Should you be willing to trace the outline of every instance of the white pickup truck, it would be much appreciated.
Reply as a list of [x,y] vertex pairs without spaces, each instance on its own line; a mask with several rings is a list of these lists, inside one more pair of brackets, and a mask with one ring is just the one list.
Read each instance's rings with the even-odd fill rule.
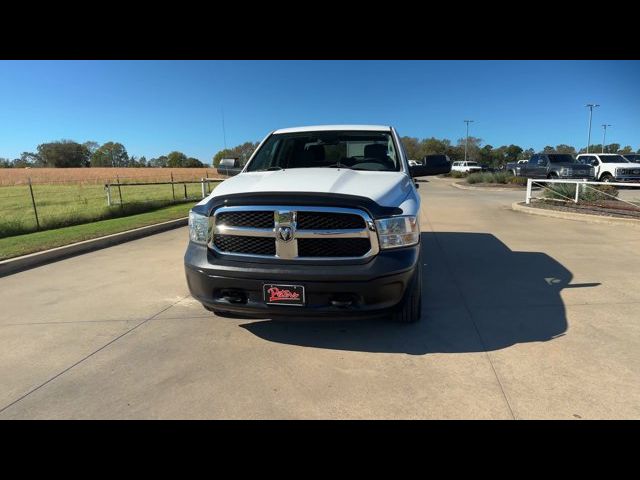
[[596,180],[604,182],[640,182],[640,164],[631,162],[619,154],[591,153],[589,154],[579,154],[576,159],[580,163],[594,167]]
[[262,141],[240,174],[221,183],[212,193],[192,209],[189,216],[189,243],[184,259],[187,282],[191,293],[206,309],[223,315],[234,314],[259,318],[304,317],[335,318],[383,314],[405,323],[420,319],[422,270],[419,220],[420,198],[413,177],[448,173],[451,164],[434,159],[411,167],[396,130],[389,126],[337,125],[281,129],[272,132]]

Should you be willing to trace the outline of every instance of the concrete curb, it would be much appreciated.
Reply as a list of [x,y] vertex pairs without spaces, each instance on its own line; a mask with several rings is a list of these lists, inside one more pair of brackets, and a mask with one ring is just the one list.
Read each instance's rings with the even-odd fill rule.
[[640,228],[640,220],[634,219],[621,218],[570,212],[564,212],[526,206],[515,201],[512,205],[512,210],[534,215],[570,220],[579,221],[590,223],[612,225],[625,225]]
[[101,249],[147,236],[183,226],[188,225],[188,217],[184,217],[177,219],[151,225],[92,239],[22,256],[0,261],[0,277],[39,266],[73,256]]
[[518,192],[522,192],[522,193],[526,192],[526,188],[519,189],[517,188],[490,187],[476,187],[459,183],[451,183],[451,186],[460,189],[464,190],[487,191],[503,191]]

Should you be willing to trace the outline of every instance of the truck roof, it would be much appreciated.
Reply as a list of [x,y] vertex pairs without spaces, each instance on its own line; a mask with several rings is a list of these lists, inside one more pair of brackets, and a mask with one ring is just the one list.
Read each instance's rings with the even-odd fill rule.
[[273,134],[288,133],[308,132],[315,131],[357,131],[383,131],[388,132],[391,130],[391,126],[369,125],[346,125],[325,125],[307,126],[287,128],[279,129],[274,131]]

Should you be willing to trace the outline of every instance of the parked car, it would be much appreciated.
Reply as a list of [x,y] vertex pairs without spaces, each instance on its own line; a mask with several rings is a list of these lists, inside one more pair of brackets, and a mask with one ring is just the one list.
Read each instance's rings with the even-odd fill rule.
[[492,173],[497,171],[499,170],[486,164],[480,164],[481,170],[483,172],[490,172]]
[[420,320],[422,271],[419,197],[412,177],[449,173],[451,166],[435,159],[427,159],[424,165],[410,166],[397,132],[389,126],[340,125],[281,129],[268,134],[253,154],[241,173],[224,181],[207,197],[191,209],[189,216],[189,242],[184,258],[187,284],[192,296],[209,310],[223,315],[236,314],[257,318],[310,317],[338,318],[384,314],[404,323]]
[[442,154],[432,154],[430,155],[425,155],[422,160],[422,164],[428,163],[432,165],[447,166],[451,169],[451,161],[448,155]]
[[573,156],[568,154],[540,153],[533,155],[529,161],[525,164],[521,164],[519,175],[525,177],[531,178],[564,179],[594,179],[594,169],[588,165],[577,162]]
[[527,159],[522,159],[524,160],[519,160],[516,162],[508,162],[504,167],[506,171],[514,175],[515,176],[520,176],[520,170],[523,165],[527,164],[529,160]]
[[631,162],[623,156],[619,154],[602,154],[604,153],[594,154],[589,154],[581,154],[577,156],[577,161],[583,164],[592,166],[595,170],[595,177],[598,181],[607,182],[640,182],[640,164]]
[[455,171],[465,173],[469,173],[478,172],[482,170],[482,168],[477,162],[473,161],[457,161],[452,163],[451,171]]

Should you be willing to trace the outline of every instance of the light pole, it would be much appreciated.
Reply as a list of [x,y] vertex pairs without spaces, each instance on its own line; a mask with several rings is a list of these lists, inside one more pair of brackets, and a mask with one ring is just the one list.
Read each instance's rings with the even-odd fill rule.
[[597,104],[589,104],[585,105],[590,109],[589,121],[588,140],[587,149],[586,153],[589,153],[591,129],[592,119],[593,108],[595,107],[599,107],[601,105]]
[[602,124],[603,130],[603,135],[602,152],[600,153],[605,153],[605,145],[606,133],[607,127],[613,126],[609,124]]
[[465,155],[464,159],[466,162],[467,158],[468,138],[469,136],[469,123],[471,123],[475,121],[473,120],[464,120],[464,121],[466,124],[466,131],[465,150]]

